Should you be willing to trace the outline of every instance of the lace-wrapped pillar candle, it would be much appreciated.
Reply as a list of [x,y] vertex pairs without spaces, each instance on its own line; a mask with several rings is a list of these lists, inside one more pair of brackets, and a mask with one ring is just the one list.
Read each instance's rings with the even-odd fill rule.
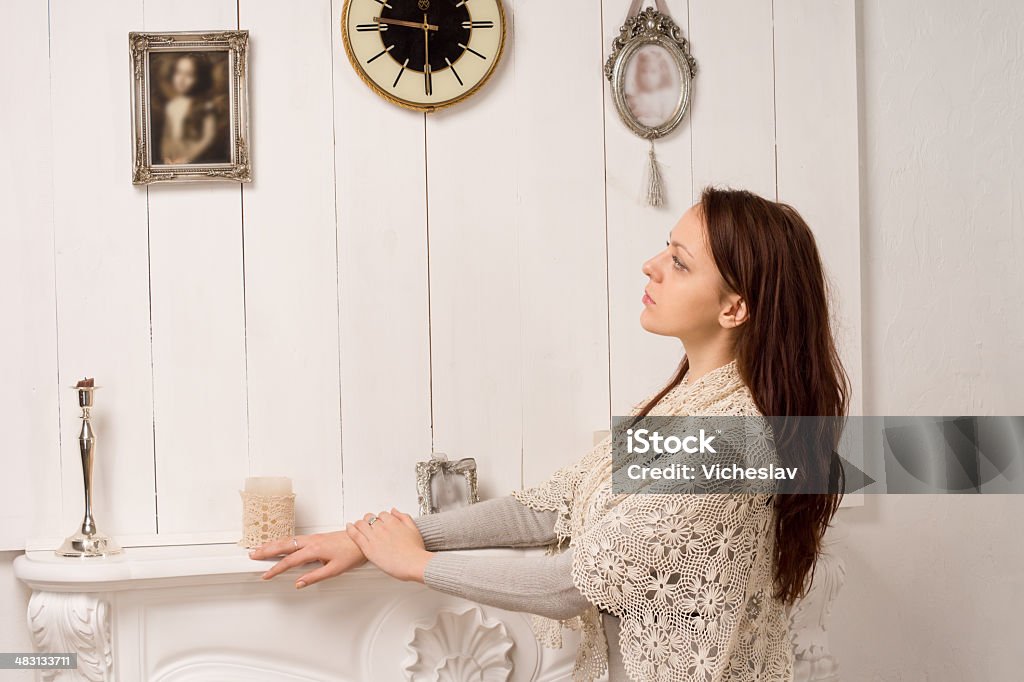
[[243,533],[239,545],[252,549],[272,540],[289,537],[295,535],[295,497],[292,492],[291,481],[287,478],[247,478],[244,492],[240,490],[243,512]]

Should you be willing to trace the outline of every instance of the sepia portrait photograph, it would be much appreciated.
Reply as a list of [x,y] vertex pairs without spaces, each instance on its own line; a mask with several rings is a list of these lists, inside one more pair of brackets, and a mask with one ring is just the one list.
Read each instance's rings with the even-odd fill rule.
[[227,51],[183,51],[155,53],[150,56],[150,97],[151,153],[153,165],[212,164],[226,164],[232,161],[231,152],[229,62]]
[[227,180],[245,182],[251,179],[247,138],[246,81],[247,31],[206,33],[130,33],[130,42],[133,71],[133,183],[140,184],[173,181]]
[[658,44],[648,44],[636,50],[626,66],[624,89],[627,106],[638,123],[649,128],[658,128],[669,122],[675,115],[681,103],[681,75],[675,61],[666,49]]

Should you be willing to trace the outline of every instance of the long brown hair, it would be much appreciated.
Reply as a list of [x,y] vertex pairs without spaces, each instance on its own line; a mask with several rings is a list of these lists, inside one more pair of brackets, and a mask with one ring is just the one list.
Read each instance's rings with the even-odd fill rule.
[[[775,596],[788,604],[805,595],[811,583],[823,536],[841,502],[845,479],[835,451],[848,408],[850,385],[834,344],[829,315],[830,292],[814,236],[798,212],[787,204],[771,201],[747,191],[706,187],[699,203],[712,256],[727,286],[747,302],[749,321],[739,327],[734,349],[738,372],[751,391],[754,401],[773,429],[776,448],[782,466],[799,467],[806,480],[829,481],[828,494],[791,492],[775,495]],[[645,416],[686,374],[690,362],[686,356],[669,384],[645,405],[640,414]],[[838,418],[822,420],[814,433],[795,433],[789,416],[820,416]]]

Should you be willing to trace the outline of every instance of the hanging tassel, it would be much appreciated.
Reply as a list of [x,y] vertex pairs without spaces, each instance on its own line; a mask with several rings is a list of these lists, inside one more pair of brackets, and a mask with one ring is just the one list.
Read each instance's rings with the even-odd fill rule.
[[663,204],[663,186],[661,174],[658,167],[653,140],[651,140],[649,151],[649,166],[646,198],[648,206],[658,207]]

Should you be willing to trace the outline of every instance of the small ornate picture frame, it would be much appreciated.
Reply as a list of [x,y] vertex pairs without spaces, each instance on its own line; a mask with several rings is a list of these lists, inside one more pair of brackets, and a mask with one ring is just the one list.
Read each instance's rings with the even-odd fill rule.
[[252,181],[249,142],[247,77],[248,31],[219,31],[211,32],[129,33],[132,81],[132,183],[138,185],[172,182],[220,181],[247,182]]
[[627,18],[618,37],[614,39],[611,53],[605,64],[605,74],[611,85],[613,101],[621,119],[636,135],[649,140],[660,138],[670,133],[682,122],[688,111],[692,78],[695,74],[695,60],[690,54],[687,41],[674,21],[667,15],[651,6]]
[[479,501],[477,481],[477,472],[475,458],[466,458],[450,462],[445,454],[435,452],[429,461],[416,463],[416,477],[417,493],[420,515],[426,515],[474,504]]

